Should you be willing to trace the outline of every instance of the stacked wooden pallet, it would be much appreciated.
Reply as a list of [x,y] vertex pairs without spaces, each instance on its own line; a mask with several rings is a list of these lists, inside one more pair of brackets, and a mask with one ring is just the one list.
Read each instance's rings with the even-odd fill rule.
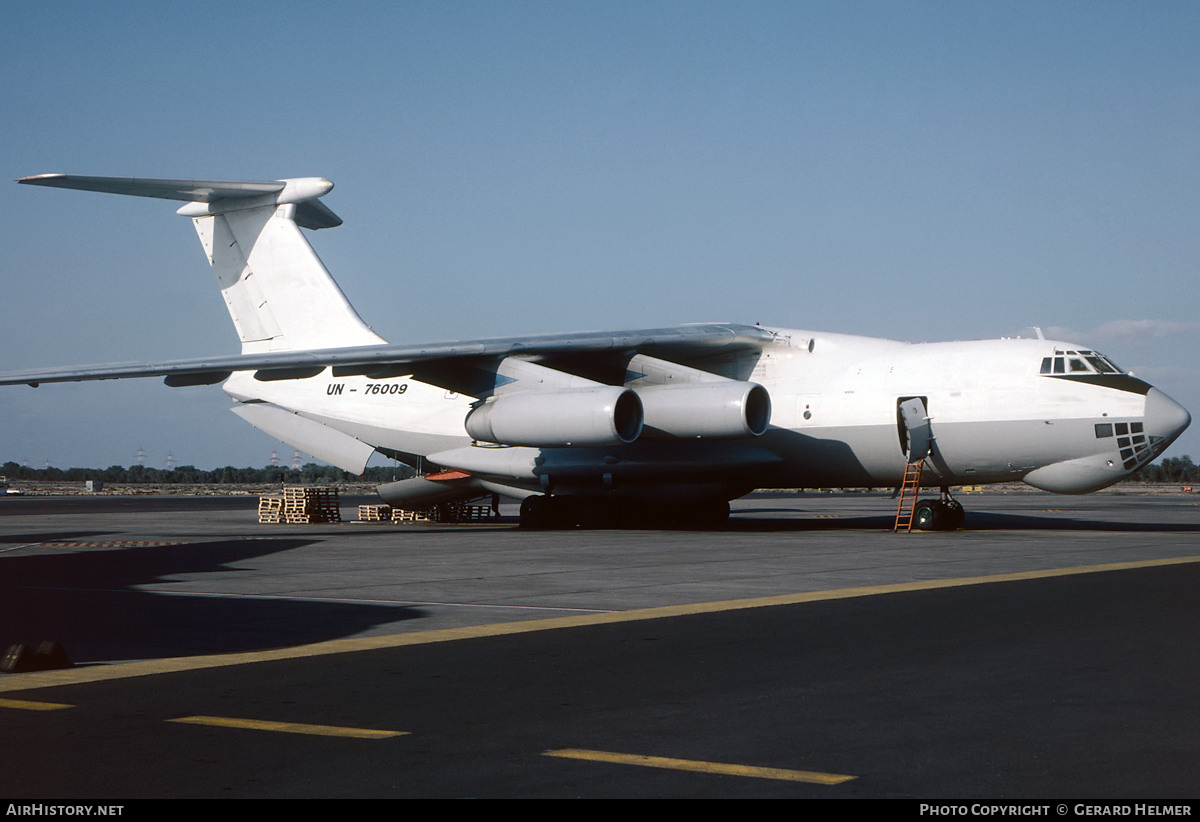
[[489,504],[449,503],[423,510],[408,510],[393,507],[391,516],[392,522],[404,524],[431,523],[460,523],[485,521],[493,518],[497,515]]
[[341,517],[337,489],[324,487],[284,487],[282,496],[269,496],[259,497],[259,523],[316,523],[341,522]]
[[284,487],[283,517],[286,523],[312,523],[341,522],[340,510],[337,489],[328,487]]
[[461,503],[448,505],[446,513],[447,518],[442,521],[459,522],[477,522],[489,520],[495,517],[496,513],[489,504],[475,504]]
[[259,506],[258,510],[259,522],[265,524],[279,524],[282,520],[283,496],[264,496],[259,498]]
[[[336,488],[310,487],[285,487],[282,496],[264,496],[259,498],[259,522],[264,523],[309,523],[342,522]],[[388,522],[404,524],[437,523],[463,523],[487,521],[497,516],[490,504],[472,502],[450,503],[423,510],[409,510],[383,505],[358,505],[358,522]]]
[[360,505],[358,508],[358,522],[387,522],[392,520],[392,508],[387,505]]
[[437,508],[424,510],[411,510],[392,508],[391,519],[392,523],[407,524],[428,523],[440,521],[440,513]]

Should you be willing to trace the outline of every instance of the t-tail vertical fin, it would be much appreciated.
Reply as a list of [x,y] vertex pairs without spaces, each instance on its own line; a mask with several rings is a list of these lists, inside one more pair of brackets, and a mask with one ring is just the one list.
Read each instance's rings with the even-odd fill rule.
[[208,256],[245,353],[279,350],[314,349],[377,344],[386,342],[367,327],[345,297],[299,229],[295,219],[296,204],[241,209],[194,218],[195,227]]

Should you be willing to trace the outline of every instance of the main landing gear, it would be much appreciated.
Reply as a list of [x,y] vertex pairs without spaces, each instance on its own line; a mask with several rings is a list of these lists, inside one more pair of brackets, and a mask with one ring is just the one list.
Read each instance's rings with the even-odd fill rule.
[[965,512],[962,505],[949,494],[948,490],[943,489],[939,499],[921,499],[915,504],[912,524],[915,529],[927,531],[946,531],[955,530],[961,526],[964,520]]
[[535,495],[525,498],[520,506],[520,527],[528,529],[572,529],[637,528],[713,529],[722,527],[728,519],[730,510],[729,503],[723,499],[683,503],[653,503],[604,497]]

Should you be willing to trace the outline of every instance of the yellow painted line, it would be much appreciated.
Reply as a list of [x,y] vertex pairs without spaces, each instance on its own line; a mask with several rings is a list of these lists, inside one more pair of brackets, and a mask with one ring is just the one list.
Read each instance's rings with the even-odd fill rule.
[[171,722],[276,732],[364,739],[379,739],[407,735],[409,732],[308,724],[197,715],[167,720]]
[[0,693],[58,686],[344,653],[421,645],[485,637],[513,635],[549,630],[639,621],[771,606],[799,604],[886,594],[934,590],[982,584],[1040,579],[1122,570],[1200,563],[1200,556],[1112,563],[979,576],[926,580],[761,597],[502,623],[420,632],[342,639],[261,651],[137,661],[113,665],[100,665],[62,670],[0,676]]
[[8,699],[0,699],[0,708],[5,708],[40,711],[48,711],[72,708],[75,706],[68,704]]
[[561,749],[544,752],[546,756],[704,773],[738,776],[829,785],[839,784],[855,779],[856,776],[807,771],[752,766],[619,753],[580,749]]

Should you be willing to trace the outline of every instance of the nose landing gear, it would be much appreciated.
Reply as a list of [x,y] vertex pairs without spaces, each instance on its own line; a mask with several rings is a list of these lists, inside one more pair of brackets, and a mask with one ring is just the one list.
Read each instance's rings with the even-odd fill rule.
[[943,489],[939,499],[921,499],[915,505],[912,525],[917,529],[928,531],[939,530],[944,531],[955,530],[961,526],[966,515],[962,505],[949,494],[948,490]]

